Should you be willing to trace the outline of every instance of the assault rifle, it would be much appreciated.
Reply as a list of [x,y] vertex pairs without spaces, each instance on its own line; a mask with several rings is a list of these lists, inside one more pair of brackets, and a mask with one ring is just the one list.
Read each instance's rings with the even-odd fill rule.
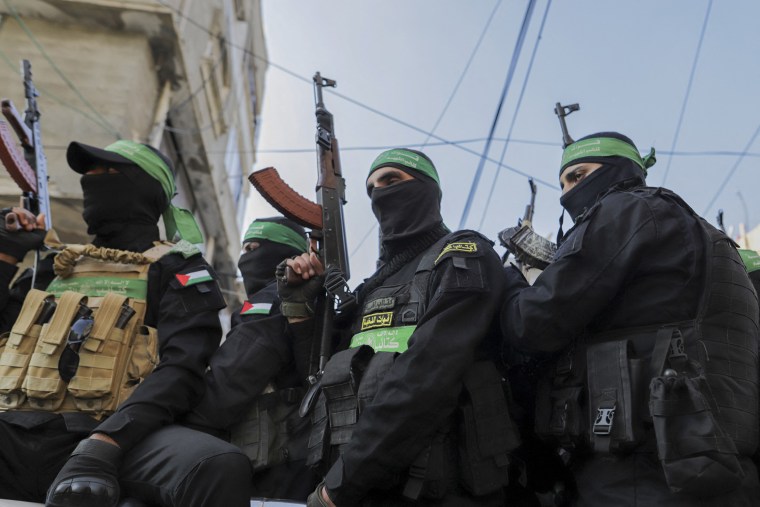
[[578,103],[568,105],[564,106],[557,102],[554,111],[558,117],[562,131],[563,137],[563,149],[575,141],[569,135],[565,119],[565,117],[575,111],[579,111],[580,107]]
[[[22,191],[20,206],[37,215],[45,213],[45,230],[51,229],[50,201],[48,191],[47,167],[41,139],[40,114],[36,100],[38,93],[32,81],[31,65],[28,60],[22,60],[23,79],[27,109],[23,120],[10,99],[2,99],[1,105],[2,113],[8,122],[0,120],[0,159],[10,175]],[[14,213],[8,213],[5,218],[7,230],[15,230],[20,226]],[[16,134],[23,149],[23,155],[19,150],[16,142],[11,134],[11,128]]]
[[533,179],[529,179],[531,194],[530,202],[526,207],[524,215],[518,222],[517,227],[512,227],[502,230],[498,235],[501,244],[507,249],[507,253],[512,253],[520,266],[525,265],[544,270],[551,262],[556,251],[556,245],[545,238],[535,233],[532,227],[532,221],[534,213],[537,188]]
[[307,395],[302,406],[302,416],[311,402],[310,396],[316,394],[319,379],[331,353],[333,322],[336,310],[341,311],[353,304],[355,299],[346,282],[350,278],[343,212],[345,201],[345,181],[342,175],[338,149],[338,142],[334,135],[333,115],[324,107],[322,87],[336,87],[336,81],[324,78],[317,72],[313,78],[315,91],[316,141],[318,156],[318,178],[316,186],[317,202],[313,202],[299,194],[283,181],[275,168],[271,167],[253,172],[249,177],[250,182],[268,202],[285,216],[310,229],[311,248],[318,253],[325,266],[325,294],[317,306],[321,313],[321,336],[318,371],[309,378],[313,388]]

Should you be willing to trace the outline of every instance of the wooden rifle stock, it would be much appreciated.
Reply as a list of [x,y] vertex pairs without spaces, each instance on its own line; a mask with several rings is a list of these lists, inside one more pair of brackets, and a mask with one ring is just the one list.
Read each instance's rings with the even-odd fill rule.
[[274,167],[269,167],[252,173],[249,177],[249,181],[264,198],[271,205],[286,217],[305,227],[317,230],[322,230],[322,207],[299,194],[282,179]]
[[14,181],[23,192],[36,192],[37,188],[37,178],[34,171],[18,148],[7,123],[0,119],[0,160]]
[[22,146],[26,149],[34,149],[32,132],[26,124],[10,99],[3,99],[1,103],[2,114],[6,119],[16,133],[21,142]]

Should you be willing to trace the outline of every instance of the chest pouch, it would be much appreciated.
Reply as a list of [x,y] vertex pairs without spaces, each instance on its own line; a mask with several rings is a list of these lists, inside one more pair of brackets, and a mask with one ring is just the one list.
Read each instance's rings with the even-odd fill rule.
[[688,358],[685,352],[683,337],[677,329],[664,328],[659,332],[652,359],[652,370],[656,373],[650,384],[649,408],[656,436],[658,453],[667,483],[671,491],[704,496],[714,496],[736,489],[745,476],[738,459],[738,452],[733,441],[720,426],[714,414],[716,407],[700,363]]
[[483,361],[475,364],[464,377],[463,401],[459,408],[461,419],[459,425],[459,460],[460,482],[465,489],[474,495],[484,495],[492,493],[508,485],[509,452],[519,446],[520,439],[509,413],[502,377],[492,362]]
[[577,344],[565,350],[555,363],[548,367],[546,372],[540,375],[537,386],[535,417],[535,432],[538,437],[551,442],[558,442],[563,448],[572,449],[585,445],[587,441],[586,426],[586,417],[582,406],[584,402],[585,388],[584,384],[585,366],[585,358],[578,353],[581,347]]
[[86,308],[87,299],[85,295],[71,291],[65,291],[57,301],[55,312],[49,322],[43,325],[38,339],[30,359],[27,373],[22,384],[22,391],[25,396],[28,407],[35,410],[55,411],[62,407],[66,391],[66,385],[59,372],[59,364],[64,348],[69,347],[68,340],[72,326],[82,308]]
[[320,380],[321,386],[321,393],[312,413],[312,430],[309,438],[307,466],[331,466],[340,454],[342,447],[349,442],[360,413],[358,391],[363,375],[374,352],[371,347],[363,345],[357,348],[353,348],[339,352],[332,357],[325,367],[324,373]]
[[231,442],[242,450],[249,457],[255,473],[292,460],[305,459],[307,450],[306,439],[308,435],[308,420],[298,416],[298,409],[305,390],[301,388],[289,388],[263,394],[256,398],[255,402],[242,421],[231,428]]
[[27,372],[32,355],[44,324],[48,322],[55,310],[56,304],[52,295],[32,288],[25,299],[21,311],[8,336],[0,357],[0,409],[12,409],[17,408],[25,401],[26,396],[22,390],[22,384]]
[[630,339],[624,339],[590,344],[586,348],[587,361],[589,438],[595,453],[624,453],[639,445],[643,440],[645,431],[642,416],[642,406],[646,388],[642,360],[636,357]]
[[155,330],[147,326],[141,325],[141,317],[135,318],[136,313],[144,313],[144,302],[132,302],[138,309],[130,305],[130,300],[124,296],[109,292],[103,299],[95,314],[92,332],[79,351],[80,361],[76,374],[69,383],[67,389],[73,397],[78,410],[96,415],[103,415],[114,411],[118,406],[156,365],[158,360],[157,339]]

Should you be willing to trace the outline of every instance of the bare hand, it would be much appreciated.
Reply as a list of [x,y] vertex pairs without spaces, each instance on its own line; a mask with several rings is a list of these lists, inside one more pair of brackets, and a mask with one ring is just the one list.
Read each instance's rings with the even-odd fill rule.
[[19,230],[32,231],[36,229],[45,229],[45,215],[42,213],[36,217],[31,211],[18,207],[13,207],[10,213],[6,214],[5,219],[5,227],[8,232],[14,232]]
[[318,256],[313,252],[308,253],[304,253],[295,258],[287,260],[287,264],[293,271],[296,275],[300,276],[303,280],[307,280],[315,276],[324,275],[324,267]]

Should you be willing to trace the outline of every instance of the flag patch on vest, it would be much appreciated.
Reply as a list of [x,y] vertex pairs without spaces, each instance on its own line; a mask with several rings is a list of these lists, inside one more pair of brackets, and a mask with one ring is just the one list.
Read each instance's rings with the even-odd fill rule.
[[384,327],[390,327],[392,324],[393,312],[383,312],[381,313],[376,313],[364,316],[362,319],[361,330],[362,331],[369,329]]
[[435,260],[434,264],[437,264],[440,259],[447,253],[453,252],[460,253],[477,253],[477,244],[474,242],[454,242],[447,245],[441,252]]
[[272,307],[272,303],[253,303],[246,301],[243,305],[240,314],[243,315],[266,314],[267,316],[270,312]]
[[180,284],[185,287],[212,280],[213,279],[210,273],[205,268],[200,270],[185,274],[177,274],[175,275]]

